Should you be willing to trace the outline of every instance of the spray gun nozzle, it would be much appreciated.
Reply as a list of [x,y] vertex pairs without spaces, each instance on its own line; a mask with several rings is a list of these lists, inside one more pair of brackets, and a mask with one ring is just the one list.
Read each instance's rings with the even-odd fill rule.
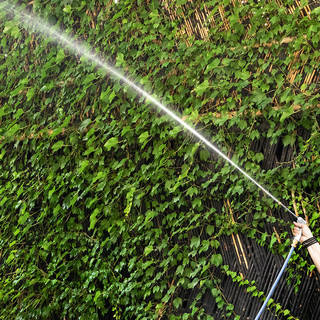
[[299,217],[297,217],[297,221],[296,222],[301,224],[305,224],[306,226],[307,223],[303,218]]

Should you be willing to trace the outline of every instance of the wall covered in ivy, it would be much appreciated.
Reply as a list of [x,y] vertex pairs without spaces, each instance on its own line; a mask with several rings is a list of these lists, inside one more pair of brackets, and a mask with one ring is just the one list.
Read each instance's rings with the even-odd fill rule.
[[[254,319],[290,247],[292,217],[215,154],[211,153],[187,132],[158,111],[121,81],[110,76],[86,59],[41,35],[40,30],[30,29],[10,11],[0,9],[0,319]],[[293,211],[307,220],[316,236],[320,232],[319,213],[320,156],[319,66],[320,8],[306,1],[245,1],[138,0],[100,1],[37,0],[9,2],[63,30],[77,42],[94,49],[95,53],[181,115],[183,119],[196,128]],[[296,319],[307,320],[319,318],[319,276],[306,252],[301,249],[295,253],[263,319]]]

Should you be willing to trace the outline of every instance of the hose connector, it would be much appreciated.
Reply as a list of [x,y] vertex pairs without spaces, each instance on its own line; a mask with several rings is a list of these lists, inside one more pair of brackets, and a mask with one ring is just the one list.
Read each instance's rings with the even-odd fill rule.
[[[301,238],[302,232],[301,228],[299,232],[295,237],[294,236],[292,243],[292,247],[294,247],[295,248],[299,242]],[[297,223],[303,224],[307,224],[307,222],[303,219],[301,217],[297,217]]]

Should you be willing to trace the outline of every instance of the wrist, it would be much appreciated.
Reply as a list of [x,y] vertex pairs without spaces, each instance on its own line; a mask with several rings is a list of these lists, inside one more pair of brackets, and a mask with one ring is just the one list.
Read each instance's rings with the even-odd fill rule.
[[318,244],[318,242],[317,238],[313,237],[311,237],[309,238],[302,243],[302,244],[304,248],[309,248],[307,247],[311,246],[315,244]]
[[307,236],[302,236],[300,242],[303,243],[308,240],[314,237],[312,236],[314,235],[311,235]]

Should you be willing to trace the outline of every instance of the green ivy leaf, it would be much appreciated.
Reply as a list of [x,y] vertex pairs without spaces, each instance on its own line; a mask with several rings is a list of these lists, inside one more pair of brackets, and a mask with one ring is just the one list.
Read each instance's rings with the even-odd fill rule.
[[210,262],[211,260],[211,263],[217,267],[221,265],[222,265],[223,260],[221,254],[213,254],[211,257]]
[[60,49],[57,54],[56,59],[56,61],[58,64],[62,62],[61,61],[65,58],[64,50],[62,49]]
[[207,65],[206,69],[205,74],[212,70],[213,69],[214,69],[220,64],[220,60],[219,58],[215,58],[211,63]]
[[57,151],[64,146],[64,142],[61,140],[57,142],[52,146],[52,150],[55,152]]
[[286,316],[290,314],[290,312],[287,308],[285,311],[284,309],[284,316]]
[[125,62],[123,53],[119,52],[116,59],[116,65],[117,67],[121,67],[125,65]]
[[209,82],[208,80],[204,80],[202,83],[197,86],[194,90],[195,91],[197,96],[199,96],[203,95],[203,93],[207,91],[207,90],[210,86]]
[[78,173],[81,174],[89,164],[90,162],[87,160],[83,160],[82,162],[81,160],[80,166],[78,170]]
[[109,139],[104,145],[104,147],[108,150],[106,151],[110,151],[112,147],[113,147],[117,146],[119,142],[117,137],[113,137]]
[[127,126],[123,127],[123,128],[121,132],[121,136],[123,136],[128,132],[132,130],[131,127],[132,126]]
[[15,134],[20,128],[19,124],[14,124],[8,131],[7,130],[5,134],[6,136],[7,137],[11,137],[15,135]]
[[214,288],[212,290],[211,288],[211,293],[214,298],[218,297],[219,295],[220,297],[220,291],[218,289]]
[[96,208],[90,216],[90,223],[89,230],[95,229],[94,228],[98,220],[97,217],[100,212],[100,209]]
[[35,90],[33,87],[31,88],[27,91],[26,97],[27,95],[27,101],[30,101],[32,99],[35,94]]
[[5,24],[5,28],[4,26],[3,33],[5,34],[9,33],[15,25],[13,21],[6,21]]
[[283,140],[283,142],[284,146],[288,146],[289,145],[293,146],[295,142],[295,135],[291,134],[287,135],[286,135]]
[[113,103],[112,102],[116,96],[116,94],[113,90],[109,95],[108,99],[109,97],[109,103]]
[[94,73],[90,73],[92,74],[87,75],[84,80],[83,83],[85,85],[86,85],[93,82],[96,78],[96,74]]
[[192,208],[194,208],[198,206],[199,207],[201,207],[202,202],[200,198],[197,198],[193,200],[192,203]]
[[97,302],[98,301],[100,296],[102,295],[102,292],[101,291],[97,291],[94,298],[94,302]]
[[71,13],[72,11],[72,9],[71,5],[67,4],[69,5],[66,5],[64,9],[62,10],[67,13]]
[[79,127],[79,131],[82,132],[86,129],[91,122],[91,119],[87,118],[89,119],[86,119],[81,123]]
[[210,236],[214,233],[214,227],[212,225],[208,225],[206,229],[206,233]]
[[6,260],[7,265],[8,264],[12,263],[11,262],[15,257],[16,250],[15,250],[12,252],[11,253],[7,259]]
[[129,192],[128,192],[126,196],[127,200],[127,204],[125,210],[124,208],[124,212],[127,216],[129,214],[132,206],[133,200],[133,196],[135,192],[136,188],[135,187],[131,187]]
[[193,289],[197,284],[198,286],[199,281],[198,277],[197,279],[196,277],[192,282],[188,284],[188,288],[191,289]]
[[146,256],[148,255],[154,250],[153,245],[148,245],[146,248],[145,246],[144,253]]
[[200,158],[202,161],[206,161],[208,160],[210,156],[210,152],[206,149],[202,149],[200,152]]
[[178,297],[174,299],[173,302],[174,307],[177,309],[182,305],[182,299],[179,297]]
[[291,107],[281,109],[281,113],[282,113],[280,120],[280,122],[284,122],[284,120],[291,116],[294,113],[293,106],[289,106]]
[[242,194],[244,190],[242,186],[237,185],[233,187],[232,190],[232,194],[235,195],[233,194],[238,193],[240,195]]
[[257,161],[258,163],[264,160],[264,155],[261,153],[256,153],[254,157],[253,156],[253,160]]
[[107,90],[109,91],[105,91],[101,92],[100,97],[100,99],[104,102],[109,102],[109,94],[110,96],[109,92],[111,91]]
[[11,36],[13,36],[16,40],[20,35],[20,31],[18,27],[16,26],[14,26],[11,31]]
[[190,247],[190,248],[194,248],[197,249],[200,245],[200,238],[198,237],[193,236],[191,240]]
[[250,72],[246,71],[242,71],[240,74],[240,79],[245,80],[249,79],[250,77]]
[[140,143],[143,143],[147,141],[149,137],[149,132],[147,131],[143,132],[138,138]]
[[30,215],[29,212],[24,212],[24,214],[19,217],[18,223],[20,224],[24,224],[28,219]]

